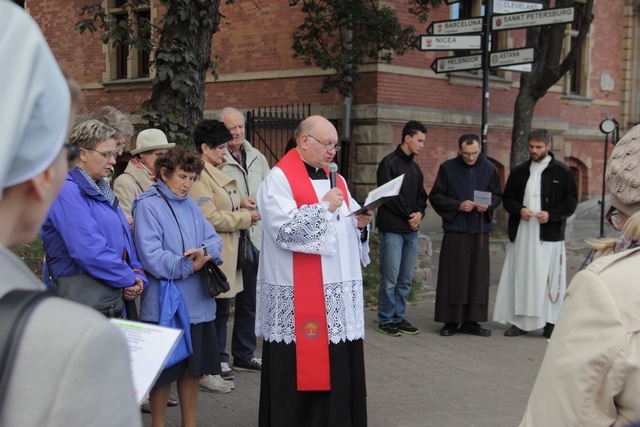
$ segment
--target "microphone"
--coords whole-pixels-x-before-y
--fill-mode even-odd
[[[337,186],[337,179],[336,174],[338,171],[338,165],[335,163],[329,163],[328,167],[330,174],[330,178],[329,176],[330,182],[330,188],[333,188]]]

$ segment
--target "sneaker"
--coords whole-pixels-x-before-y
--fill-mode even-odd
[[[382,324],[377,327],[377,331],[390,336],[400,336],[401,334],[396,325],[397,324],[391,323],[385,323],[387,324]]]
[[[398,331],[402,334],[415,335],[419,333],[419,329],[410,324],[405,318],[401,321],[396,323],[395,325]]]
[[[234,378],[234,371],[232,370],[227,362],[221,362],[221,377],[225,380],[233,380]]]
[[[141,412],[143,413],[150,414],[151,412],[150,407],[150,403],[148,398],[144,398],[140,406]],[[177,406],[179,402],[178,399],[173,396],[170,396],[168,400],[167,405],[169,407],[173,407]]]
[[[232,389],[228,381],[223,380],[220,375],[206,375],[201,377],[199,381],[200,388],[208,392],[225,394],[230,393],[231,389]]]
[[[233,368],[238,371],[257,372],[261,372],[262,363],[261,359],[255,357],[247,362],[241,362],[234,359]]]

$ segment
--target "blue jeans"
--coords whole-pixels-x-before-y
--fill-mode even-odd
[[[380,325],[399,322],[405,318],[405,307],[411,288],[411,283],[413,278],[417,255],[418,232],[394,233],[378,231],[380,250],[379,259],[381,279],[378,297],[378,320]]]

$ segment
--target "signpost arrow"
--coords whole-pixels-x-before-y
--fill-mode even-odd
[[[491,52],[489,64],[490,68],[495,68],[514,65],[531,63],[535,61],[536,53],[535,48],[531,47],[527,48],[515,49]]]
[[[457,3],[465,0],[445,0],[445,3],[449,5],[452,4]]]
[[[442,36],[428,35],[420,35],[420,45],[419,50],[424,51],[451,50],[474,50],[481,49],[482,38],[481,35]]]
[[[463,19],[440,21],[435,21],[431,23],[427,29],[427,34],[440,35],[462,34],[467,33],[478,33],[483,31],[483,20],[482,16],[477,18]]]
[[[537,26],[552,25],[573,22],[575,18],[575,7],[567,7],[563,8],[556,8],[537,11],[531,11],[519,13],[508,14],[496,16],[492,18],[492,31],[498,31],[523,28]]]
[[[543,8],[543,4],[539,3],[535,3],[519,1],[494,0],[494,5],[493,12],[497,14],[506,14],[520,12],[524,11],[539,10]]]
[[[445,73],[457,71],[482,69],[482,54],[477,54],[475,55],[470,55],[449,57],[437,58],[431,65],[432,70],[436,73]]]

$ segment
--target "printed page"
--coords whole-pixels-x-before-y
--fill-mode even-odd
[[[166,361],[183,333],[182,329],[175,329],[152,324],[119,319],[110,319],[111,323],[115,325],[124,335],[129,348],[130,364],[135,394],[139,405],[145,396],[153,385],[163,368]]]

